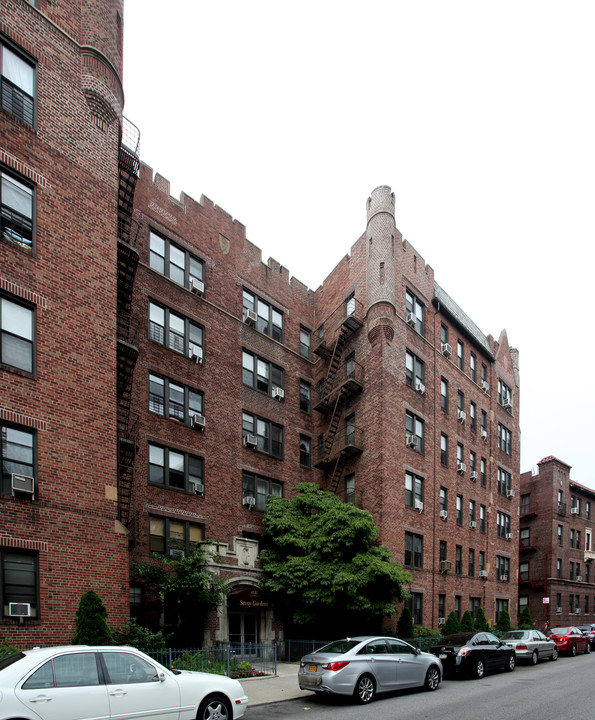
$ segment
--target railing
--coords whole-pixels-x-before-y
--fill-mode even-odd
[[[566,503],[557,502],[557,511],[558,515],[565,516],[566,514]]]
[[[523,517],[531,515],[538,515],[538,504],[536,501],[532,501],[528,503],[521,503],[520,508],[520,516]]]
[[[355,392],[363,387],[364,377],[364,367],[359,363],[350,358],[342,363],[327,385],[327,381],[322,381],[317,388],[318,402],[319,403],[329,396],[333,394],[336,389],[344,387],[352,392]]]
[[[343,324],[347,325],[349,329],[354,330],[362,324],[363,304],[355,298],[350,298],[339,305],[324,321],[315,332],[315,340],[316,346],[327,345],[333,341],[338,330]]]
[[[336,434],[329,451],[325,453],[324,444],[318,448],[318,452],[317,463],[329,462],[337,457],[340,453],[355,454],[363,451],[364,447],[363,440],[363,430],[359,428],[350,426],[343,426]]]
[[[174,670],[188,670],[214,673],[240,679],[245,678],[277,674],[277,644],[230,643],[211,648],[167,649],[150,651],[148,654],[163,665]]]
[[[121,135],[120,142],[123,147],[134,155],[138,156],[139,152],[140,138],[140,130],[130,121],[126,117],[122,116],[121,131]]]

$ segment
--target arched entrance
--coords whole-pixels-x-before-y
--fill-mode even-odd
[[[260,643],[260,629],[262,613],[268,609],[269,605],[260,588],[243,586],[229,594],[227,599],[228,621],[228,643],[235,645],[256,644]]]

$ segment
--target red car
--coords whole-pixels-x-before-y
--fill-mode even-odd
[[[553,639],[556,643],[560,652],[570,653],[573,657],[579,652],[590,653],[591,648],[588,636],[584,634],[575,626],[562,627],[552,628],[548,631],[547,635]]]

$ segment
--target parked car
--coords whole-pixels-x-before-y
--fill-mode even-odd
[[[229,677],[200,672],[169,670],[135,648],[112,646],[73,646],[37,648],[19,653],[0,660],[0,717],[28,720],[81,720],[90,718],[133,717],[137,720],[174,717],[184,720],[207,720],[215,717],[221,720],[236,720],[244,715],[248,701],[240,682]]]
[[[576,627],[589,637],[591,649],[595,649],[595,624],[588,625],[580,625]]]
[[[335,641],[301,658],[298,679],[300,689],[321,693],[352,695],[359,703],[369,703],[377,693],[415,687],[424,687],[429,691],[437,690],[442,678],[442,664],[435,656],[417,649],[402,640],[390,637],[360,636]]]
[[[550,628],[547,635],[553,639],[556,643],[560,652],[568,653],[574,657],[578,652],[590,653],[591,649],[589,638],[580,630],[575,626]]]
[[[540,659],[548,658],[554,661],[558,659],[559,653],[558,648],[554,640],[547,637],[540,631],[536,630],[517,630],[510,631],[501,636],[500,640],[507,644],[515,650],[517,661],[524,660],[530,661],[535,666]]]
[[[477,678],[482,678],[486,672],[496,669],[505,669],[509,671],[514,671],[516,664],[516,657],[515,650],[504,642],[500,641],[496,636],[488,632],[467,632],[450,635],[441,639],[438,644],[431,648],[430,652],[436,655],[442,662],[445,675],[452,674],[468,674]]]

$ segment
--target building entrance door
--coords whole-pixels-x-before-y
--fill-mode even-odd
[[[235,645],[256,644],[258,641],[258,635],[257,631],[258,625],[258,617],[257,613],[249,612],[230,612],[228,617],[229,623],[229,643]]]

